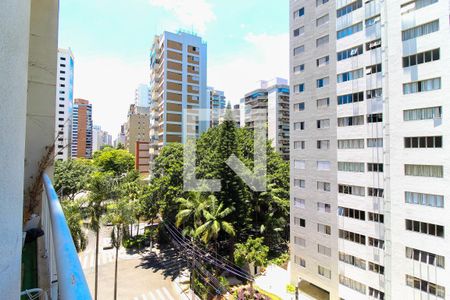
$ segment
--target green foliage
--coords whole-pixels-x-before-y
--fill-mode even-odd
[[[75,245],[77,252],[85,250],[87,243],[87,237],[82,229],[83,225],[82,207],[84,204],[84,200],[62,200],[61,203],[66,220],[72,236],[73,241]]]
[[[243,266],[253,263],[257,266],[265,266],[267,263],[267,259],[269,250],[268,246],[264,245],[264,239],[260,237],[258,238],[250,238],[244,243],[239,243],[235,245],[234,257],[235,261],[238,265]]]
[[[54,179],[55,183],[55,189],[62,198],[68,198],[73,200],[77,194],[85,190],[87,187],[90,175],[95,169],[90,160],[82,159],[70,159],[65,161],[57,160],[55,163]]]
[[[134,168],[134,156],[127,151],[120,149],[115,149],[110,147],[106,147],[100,151],[95,151],[93,159],[94,165],[98,167],[101,172],[112,172],[116,176],[120,176],[125,174],[130,171]]]
[[[233,225],[225,220],[228,216],[232,213],[233,209],[229,207],[224,207],[223,203],[219,203],[216,197],[212,195],[207,199],[210,201],[203,211],[204,223],[196,228],[194,233],[194,237],[199,237],[206,245],[211,241],[217,241],[220,232],[223,231],[230,236],[235,236],[235,231]]]
[[[111,223],[113,226],[113,228],[111,236],[112,240],[112,244],[115,248],[119,248],[122,243],[123,238],[125,234],[126,226],[132,223],[134,219],[133,216],[133,209],[132,204],[126,198],[122,198],[110,203],[107,206],[106,215],[105,213],[104,219],[106,223]]]
[[[253,170],[254,143],[252,130],[247,128],[236,128],[234,122],[230,120],[203,133],[196,142],[196,173],[198,179],[220,179],[222,187],[220,192],[213,194],[222,205],[222,210],[229,209],[228,214],[224,220],[230,224],[235,231],[235,235],[219,234],[216,239],[204,239],[219,244],[222,250],[229,249],[229,255],[233,254],[233,244],[238,243],[245,243],[249,237],[256,235],[264,238],[264,244],[269,246],[271,257],[278,256],[287,250],[289,231],[289,166],[267,141],[267,190],[263,192],[256,192],[250,189],[226,164],[226,160],[234,153],[249,169]],[[173,143],[164,147],[156,159],[153,177],[146,197],[150,203],[147,207],[154,207],[159,203],[162,219],[175,223],[184,230],[186,234],[192,234],[200,225],[197,221],[205,222],[205,217],[198,207],[207,195],[196,195],[183,190],[183,144]]]
[[[285,252],[278,256],[269,260],[269,264],[274,264],[281,267],[285,267],[290,258],[289,253],[287,252]]]
[[[145,245],[148,240],[148,236],[144,235],[136,235],[132,237],[124,237],[122,244],[127,249],[138,249]]]

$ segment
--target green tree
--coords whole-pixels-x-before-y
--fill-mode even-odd
[[[112,224],[113,228],[111,235],[112,243],[115,249],[115,264],[114,287],[114,300],[118,299],[117,298],[117,287],[118,265],[118,252],[123,240],[123,238],[126,232],[126,227],[133,222],[133,204],[129,202],[127,198],[122,198],[118,200],[111,203],[107,205],[107,211],[105,217],[105,221]]]
[[[94,171],[95,167],[92,165],[91,161],[84,159],[70,159],[65,161],[57,160],[55,163],[54,179],[55,181],[55,190],[57,191],[61,198],[68,198],[72,200],[74,199],[76,195],[86,190],[90,175]]]
[[[178,198],[177,202],[179,205],[179,210],[176,216],[176,227],[183,227],[183,234],[193,236],[196,228],[202,225],[203,211],[208,208],[213,201],[213,195],[210,195],[207,197],[203,194],[199,192],[191,192],[188,198]]]
[[[234,257],[235,261],[239,266],[248,267],[252,263],[256,266],[265,266],[267,262],[268,257],[269,247],[264,244],[264,238],[260,237],[256,238],[249,237],[245,243],[240,243],[236,244],[235,248]]]
[[[228,208],[224,207],[223,203],[219,203],[217,199],[214,195],[209,196],[210,202],[208,206],[203,210],[203,214],[204,220],[203,224],[199,226],[195,229],[194,236],[199,238],[207,245],[213,241],[217,241],[220,232],[223,231],[233,238],[235,235],[235,231],[233,225],[224,219],[232,213],[233,209],[229,207]]]
[[[113,172],[115,176],[121,176],[134,169],[134,156],[125,150],[108,147],[100,151],[95,151],[93,159],[94,165],[98,167],[101,172]]]
[[[61,201],[61,203],[66,220],[72,236],[73,241],[75,245],[77,252],[85,250],[87,243],[87,238],[83,230],[83,217],[82,213],[83,205],[85,204],[85,200],[82,199],[78,200],[71,200],[67,199]]]
[[[119,190],[117,186],[118,184],[113,172],[107,172],[105,173],[96,171],[92,174],[88,185],[89,195],[88,215],[90,220],[89,225],[90,229],[95,232],[96,239],[95,254],[95,276],[94,295],[94,299],[97,299],[98,291],[98,265],[99,243],[99,235],[101,224],[101,218],[105,210],[104,203],[108,200],[116,198]]]

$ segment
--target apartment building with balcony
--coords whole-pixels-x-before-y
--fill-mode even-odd
[[[84,99],[75,99],[74,102],[72,118],[72,133],[71,156],[74,158],[92,158],[93,150],[93,132],[92,109],[92,104],[90,104],[88,100]]]
[[[4,142],[0,146],[0,211],[0,222],[2,237],[0,245],[0,290],[2,299],[19,299],[26,289],[36,300],[39,294],[41,299],[91,299],[86,281],[65,219],[50,180],[53,172],[53,165],[56,117],[56,96],[58,41],[58,1],[51,0],[33,1],[3,0],[0,4],[0,70],[0,94],[1,112],[0,125]]]
[[[164,145],[175,142],[184,143],[188,137],[195,137],[209,128],[209,115],[210,101],[207,90],[207,73],[206,69],[207,63],[207,45],[201,38],[193,34],[180,31],[176,33],[166,31],[155,37],[150,55],[150,87],[152,100],[150,107],[150,149],[151,161],[155,158]],[[200,113],[204,113],[200,118],[205,121],[199,122]],[[195,109],[204,109],[204,111],[195,111]]]
[[[444,114],[450,79],[449,3],[441,0],[389,1],[375,0],[337,1],[319,0],[313,1],[291,0],[290,4],[291,160],[291,281],[302,289],[313,288],[325,299],[450,299],[449,284],[450,273],[445,261],[450,259],[449,220],[441,217],[449,213],[445,201],[450,192],[447,162],[450,158],[450,153],[444,149],[450,145],[444,135],[449,132],[450,123]]]
[[[254,110],[263,109],[267,111],[267,116],[268,139],[272,141],[272,145],[280,154],[284,159],[289,160],[289,102],[289,86],[286,79],[277,78],[267,81],[263,80],[258,83],[258,88],[246,94],[240,101],[239,107],[240,115],[240,126],[254,128]]]
[[[226,106],[226,100],[225,93],[222,91],[217,90],[213,87],[208,87],[208,95],[210,102],[210,127],[218,126],[220,122],[220,118],[224,113]]]
[[[70,48],[68,49],[58,49],[57,61],[56,100],[56,114],[57,112],[56,122],[55,151],[57,160],[66,160],[71,157],[71,145],[72,123],[73,96],[74,72],[74,57]]]

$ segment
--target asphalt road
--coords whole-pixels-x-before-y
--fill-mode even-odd
[[[164,251],[161,255],[157,255],[148,251],[139,253],[128,253],[123,249],[119,249],[118,276],[118,299],[133,300],[176,300],[181,299],[174,289],[172,282],[184,264],[178,258],[176,251]],[[109,238],[111,228],[105,226],[100,232],[99,271],[98,300],[109,300],[113,299],[114,287],[114,273],[115,249],[104,250],[102,244],[103,238]],[[94,232],[88,232],[88,245],[86,250],[78,255],[87,279],[92,295],[94,295],[95,237]]]

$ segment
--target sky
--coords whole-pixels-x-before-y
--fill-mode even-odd
[[[60,2],[59,48],[72,48],[75,60],[74,97],[88,99],[93,105],[93,116],[94,124],[99,125],[115,138],[126,118],[129,106],[134,100],[134,92],[139,83],[149,83],[149,52],[154,36],[165,31],[176,31],[180,29],[193,31],[207,42],[208,60],[208,85],[224,91],[227,98],[232,104],[238,103],[244,94],[255,88],[259,80],[265,80],[277,77],[288,78],[289,71],[288,1],[271,0],[65,0]]]

